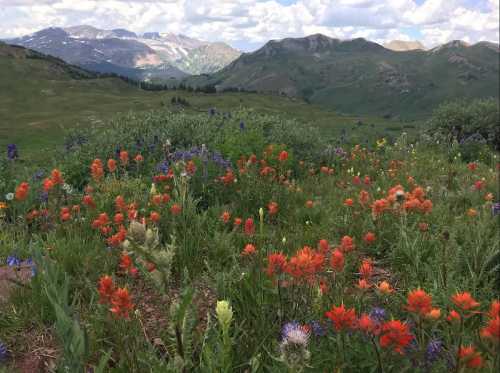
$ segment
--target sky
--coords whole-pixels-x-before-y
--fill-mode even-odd
[[[483,40],[499,43],[499,0],[0,0],[0,38],[9,38],[29,34],[47,27],[64,27],[85,24],[104,29],[123,28],[139,33],[151,31],[179,33],[208,41],[223,41],[243,51],[255,50],[271,39],[281,39],[287,37],[298,37],[319,33],[332,37],[343,39],[362,37],[382,44],[391,40],[420,40],[427,48],[458,39],[471,43]]]

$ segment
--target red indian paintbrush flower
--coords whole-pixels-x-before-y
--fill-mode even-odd
[[[178,215],[182,212],[182,208],[181,206],[177,204],[173,204],[170,209],[171,213],[174,215]]]
[[[337,272],[341,272],[343,270],[345,261],[343,252],[337,248],[332,252],[332,254],[330,260],[330,264],[332,268],[333,269]]]
[[[22,201],[26,199],[29,192],[29,188],[30,188],[29,184],[27,182],[23,182],[16,188],[15,195],[15,199],[19,201]]]
[[[268,205],[268,211],[271,216],[277,214],[279,209],[278,203],[274,202],[270,202]]]
[[[290,259],[289,263],[286,268],[287,272],[294,277],[299,278],[310,278],[318,272],[322,270],[324,262],[324,255],[314,250],[307,246],[305,246],[300,250]]]
[[[431,311],[432,307],[432,297],[425,292],[425,291],[421,289],[417,289],[412,291],[408,295],[407,300],[407,304],[406,309],[410,312],[418,314],[422,316],[426,315]]]
[[[114,291],[114,285],[113,280],[110,276],[106,275],[100,278],[98,287],[99,297],[100,295],[99,303],[103,304],[107,304],[111,302],[111,298]]]
[[[117,165],[115,160],[114,159],[110,159],[107,161],[107,165],[109,172],[114,173],[116,171]]]
[[[480,335],[484,338],[488,339],[496,343],[500,343],[500,317],[496,315],[496,317],[490,319],[485,327],[481,329]]]
[[[125,288],[117,288],[114,292],[111,298],[111,302],[112,308],[109,310],[113,313],[118,317],[129,318],[129,312],[133,309],[133,305],[128,290]]]
[[[361,264],[359,270],[360,275],[363,279],[368,280],[372,275],[373,271],[373,267],[371,259],[364,259]]]
[[[340,245],[341,250],[344,252],[349,252],[355,249],[354,239],[351,237],[347,235],[343,237],[342,237]]]
[[[249,235],[253,235],[255,232],[255,228],[254,221],[252,218],[248,218],[245,222],[244,229],[245,234],[251,236]]]
[[[473,346],[461,346],[458,351],[459,363],[469,368],[480,368],[483,364],[483,360],[480,353],[476,351]]]
[[[468,311],[472,310],[480,305],[471,295],[469,292],[461,292],[463,293],[458,293],[453,296],[451,298],[454,304],[463,311]]]
[[[286,161],[288,158],[288,152],[287,152],[284,150],[280,152],[279,157],[279,161],[282,162]]]
[[[364,235],[363,239],[365,243],[369,245],[376,241],[376,235],[372,232],[368,232]]]
[[[377,328],[377,324],[376,323],[370,316],[366,314],[362,314],[360,318],[357,321],[357,328],[363,332],[367,334],[373,334]]]
[[[285,269],[287,265],[287,259],[285,255],[280,252],[278,253],[273,253],[268,255],[268,266],[266,272],[269,277],[272,277],[276,274],[280,274],[280,273],[284,272]]]
[[[346,309],[343,303],[337,307],[336,306],[332,306],[331,310],[327,311],[324,315],[331,320],[336,331],[338,332],[343,330],[352,329],[355,327],[356,317],[354,309]]]
[[[413,335],[410,334],[408,326],[404,323],[398,320],[392,320],[383,324],[381,330],[380,343],[381,347],[386,348],[390,348],[394,351],[403,354],[403,349],[408,346],[413,339]]]
[[[252,244],[246,244],[241,254],[243,256],[250,256],[256,253],[256,249],[254,245]]]
[[[119,157],[122,165],[125,166],[128,164],[129,158],[128,152],[122,150],[121,152],[120,150]]]

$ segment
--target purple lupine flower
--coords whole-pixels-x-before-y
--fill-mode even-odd
[[[20,266],[21,262],[21,260],[17,257],[14,255],[10,255],[9,257],[8,255],[6,262],[9,267],[16,267]]]
[[[216,113],[216,112],[215,108],[210,108],[208,112],[210,116],[214,116]]]
[[[48,192],[44,191],[39,194],[39,201],[42,203],[47,203],[48,201],[49,196]]]
[[[369,314],[369,315],[373,320],[379,323],[383,322],[385,320],[386,316],[386,312],[383,308],[377,307],[373,307]]]
[[[39,169],[34,173],[32,177],[33,181],[37,181],[41,180],[44,176],[45,174],[44,170]]]
[[[164,174],[167,174],[169,170],[169,165],[167,161],[166,160],[158,164],[156,168],[158,172],[160,172]]]
[[[5,361],[8,357],[8,351],[6,345],[2,342],[0,340],[0,363]]]
[[[499,202],[492,204],[492,215],[495,216],[499,215],[500,213],[500,202]]]
[[[316,320],[314,320],[309,323],[313,334],[317,337],[325,336],[326,334],[326,330],[321,323]]]
[[[426,355],[425,355],[427,363],[432,363],[439,359],[442,349],[443,342],[439,340],[433,339],[428,344],[426,350]]]
[[[18,149],[16,144],[8,144],[7,147],[7,158],[12,161],[18,158]]]
[[[245,125],[244,121],[241,121],[239,125],[240,130],[243,131],[245,130]]]

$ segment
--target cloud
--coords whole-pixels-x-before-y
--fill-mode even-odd
[[[247,48],[254,48],[270,39],[302,36],[319,32],[333,37],[344,38],[364,37],[382,43],[396,38],[406,40],[421,37],[424,44],[430,46],[456,39],[463,39],[469,42],[482,40],[499,41],[499,0],[299,0],[292,1],[274,0],[35,0],[0,0],[0,37],[12,37],[27,34],[49,26],[66,26],[86,24],[105,29],[124,28],[137,32],[155,31],[180,33],[207,40],[219,40]]]

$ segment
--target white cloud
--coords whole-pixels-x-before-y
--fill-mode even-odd
[[[10,37],[24,35],[49,26],[67,26],[81,24],[89,24],[101,28],[125,28],[136,32],[155,31],[180,33],[208,40],[220,40],[239,45],[259,45],[270,39],[302,36],[319,32],[333,37],[344,38],[363,37],[382,43],[396,38],[406,40],[420,38],[428,47],[454,39],[462,39],[472,42],[487,40],[499,42],[499,0],[427,0],[423,2],[412,0],[297,0],[293,3],[276,0],[0,0],[0,37]]]

